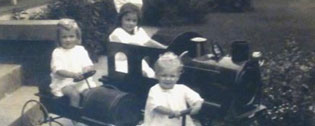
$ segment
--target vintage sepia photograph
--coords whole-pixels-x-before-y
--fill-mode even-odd
[[[0,0],[0,126],[315,126],[315,0]]]

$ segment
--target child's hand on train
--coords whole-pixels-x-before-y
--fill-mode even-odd
[[[81,80],[85,77],[81,74],[78,74],[74,73],[73,75],[73,79],[77,80]]]
[[[193,105],[192,103],[191,110],[190,114],[193,115],[197,114],[201,108],[202,106],[203,101],[197,101],[199,102],[195,102]]]
[[[171,116],[169,117],[175,118],[179,118],[181,115],[181,111],[173,111]]]
[[[86,73],[94,70],[94,66],[90,66],[83,68],[83,73]]]

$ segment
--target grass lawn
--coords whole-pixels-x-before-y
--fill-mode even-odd
[[[198,32],[212,41],[216,41],[220,43],[228,50],[228,47],[232,41],[239,40],[246,40],[250,42],[253,50],[272,51],[278,51],[282,47],[284,42],[289,38],[293,38],[302,45],[304,49],[312,50],[315,46],[315,29],[315,15],[313,14],[315,11],[315,1],[309,0],[253,0],[254,11],[242,13],[225,13],[221,12],[209,13],[202,24],[195,24],[169,27],[163,30],[167,34],[174,34],[179,32],[190,31]]]

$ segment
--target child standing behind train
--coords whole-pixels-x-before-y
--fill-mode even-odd
[[[52,94],[58,97],[65,96],[69,97],[70,101],[70,105],[75,107],[79,107],[80,99],[80,94],[85,90],[89,88],[85,81],[73,82],[74,79],[83,79],[82,73],[90,71],[93,67],[93,63],[89,57],[88,53],[83,46],[77,44],[81,44],[81,33],[80,29],[75,21],[71,19],[61,19],[58,25],[57,30],[57,34],[60,47],[55,48],[52,54],[51,65],[51,76],[52,82],[50,86]],[[90,77],[88,80],[91,87],[95,87],[95,84]]]
[[[166,46],[156,41],[151,39],[149,35],[145,32],[143,28],[138,26],[138,24],[141,18],[141,12],[139,8],[135,5],[131,3],[127,3],[122,6],[118,15],[118,27],[110,34],[109,39],[112,42],[120,42],[124,43],[137,45],[142,46],[149,45],[154,46],[158,48],[166,48]]]
[[[137,26],[140,20],[140,17],[141,13],[139,8],[135,5],[131,3],[127,3],[122,6],[118,15],[118,27],[110,34],[109,38],[110,42],[119,42],[123,43],[136,45],[141,46],[152,46],[158,48],[166,48],[166,46],[155,41],[151,39],[147,33],[145,32],[143,28]],[[147,62],[143,60],[142,62],[142,66],[144,74],[148,77],[152,78],[156,75],[154,75],[154,71],[149,66]],[[127,62],[126,57],[120,56],[118,56],[116,60],[118,64],[126,64]],[[119,68],[121,73],[122,72],[127,73],[126,68],[123,67],[127,65],[121,65]]]
[[[187,104],[189,104],[191,110],[189,114],[196,114],[200,109],[204,100],[200,96],[199,94],[188,87],[182,84],[176,84],[181,74],[182,68],[182,64],[178,56],[171,52],[167,52],[158,58],[154,66],[156,74],[156,77],[159,81],[159,83],[155,85],[150,89],[147,100],[145,109],[144,126],[181,126],[182,122],[180,115],[180,113],[188,109]],[[186,122],[186,126],[193,126],[195,125],[189,115],[187,115]],[[176,118],[168,118],[171,116]]]

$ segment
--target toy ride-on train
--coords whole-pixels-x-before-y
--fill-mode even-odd
[[[40,124],[53,122],[59,124],[56,119],[64,117],[93,126],[97,125],[102,126],[112,125],[121,126],[136,126],[142,117],[146,99],[150,87],[157,83],[157,79],[148,77],[142,72],[142,60],[146,60],[151,66],[155,61],[159,55],[167,51],[171,51],[181,56],[184,66],[184,70],[179,82],[185,84],[198,92],[205,100],[199,115],[201,120],[206,119],[231,117],[240,119],[249,117],[261,110],[260,99],[262,82],[261,82],[258,57],[251,57],[248,43],[241,41],[233,42],[230,55],[225,55],[221,47],[217,44],[212,44],[212,52],[208,53],[203,50],[205,39],[197,33],[193,32],[187,32],[176,36],[166,38],[170,41],[164,43],[168,48],[158,48],[150,45],[142,46],[113,42],[107,42],[108,74],[99,79],[103,84],[103,86],[90,89],[82,97],[82,109],[70,107],[68,99],[63,97],[61,98],[54,97],[46,88],[40,88],[40,92],[37,94],[40,98],[40,102],[32,100],[25,104],[25,108],[31,103],[37,103],[42,116],[37,120],[30,121],[26,113],[22,112],[22,122],[29,122]],[[127,59],[125,63],[120,63],[116,60],[118,55],[123,56]],[[61,116],[59,117],[50,117],[49,112]],[[86,73],[86,78],[92,75],[91,73]],[[126,68],[123,72],[120,67]]]

